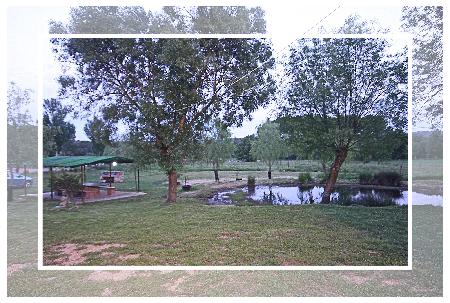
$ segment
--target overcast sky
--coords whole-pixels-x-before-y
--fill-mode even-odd
[[[61,74],[60,66],[52,54],[49,42],[39,41],[39,32],[45,31],[50,19],[61,21],[67,20],[69,9],[64,7],[38,8],[23,7],[19,8],[9,8],[8,13],[8,81],[15,81],[20,87],[32,89],[36,93],[38,88],[39,64],[39,45],[42,45],[43,69],[43,98],[57,97],[58,86],[55,79]],[[277,6],[265,7],[267,24],[267,33],[274,38],[273,42],[275,53],[286,47],[289,43],[302,36],[305,31],[313,26],[337,6],[302,6],[298,4],[294,6]],[[320,24],[327,28],[333,28],[341,26],[346,18],[352,14],[359,14],[364,20],[376,20],[383,28],[389,28],[391,33],[400,32],[401,16],[401,7],[355,7],[343,6],[336,11]],[[252,121],[245,121],[242,127],[232,129],[233,137],[242,137],[255,133],[257,126],[266,120],[273,111],[276,106],[270,106],[254,112]],[[81,140],[87,140],[83,130],[84,120],[75,120],[71,121],[76,125],[76,139]],[[37,118],[36,105],[29,111]]]

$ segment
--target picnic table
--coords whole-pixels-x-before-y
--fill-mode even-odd
[[[83,183],[83,197],[87,199],[91,199],[96,198],[99,196],[100,196],[100,188],[102,185],[98,183]]]
[[[83,189],[84,197],[88,199],[100,197],[100,191],[101,189],[105,189],[107,193],[107,195],[113,195],[115,191],[115,187],[111,186],[111,187],[104,183],[83,183]]]

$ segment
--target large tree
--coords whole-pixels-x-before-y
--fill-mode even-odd
[[[116,126],[111,124],[96,116],[90,120],[88,120],[84,127],[84,131],[86,135],[92,143],[92,150],[95,155],[102,155],[105,149],[106,145],[111,144],[112,139],[112,135],[116,130]]]
[[[7,95],[7,161],[10,169],[14,168],[17,170],[25,165],[37,165],[37,135],[38,131],[36,123],[32,118],[29,112],[29,107],[32,101],[32,92],[28,89],[23,89],[13,82],[10,82],[8,86]]]
[[[413,71],[412,75],[413,81],[413,92],[412,96],[414,105],[414,122],[421,121],[429,121],[434,128],[442,129],[443,107],[443,6],[422,6],[420,7],[404,7],[402,11],[402,29],[412,34],[413,40]]]
[[[202,34],[239,34],[266,33],[265,12],[259,7],[231,6],[193,6],[189,7],[177,6],[164,6],[160,11],[146,11],[143,7],[137,6],[80,6],[71,8],[68,23],[64,23],[52,20],[50,24],[50,32],[55,34],[159,34],[197,33]]]
[[[208,137],[206,141],[206,156],[209,161],[212,164],[216,183],[219,182],[219,171],[220,165],[231,157],[233,153],[234,147],[233,141],[230,133],[226,126],[219,120],[217,120],[212,128],[209,132]]]
[[[291,115],[308,116],[311,122],[309,131],[304,134],[323,146],[324,151],[333,151],[334,159],[329,172],[322,200],[323,203],[329,203],[331,193],[338,177],[339,171],[349,152],[361,139],[373,134],[372,127],[365,117],[376,116],[382,117],[388,123],[396,128],[405,129],[407,118],[407,59],[405,53],[392,56],[386,55],[387,42],[383,39],[363,38],[349,38],[345,39],[301,39],[296,46],[292,48],[289,60],[286,64],[286,68],[290,75],[290,81],[287,96],[288,102],[287,111]]]
[[[219,117],[226,126],[238,125],[255,110],[260,106],[268,103],[275,87],[268,70],[274,65],[270,44],[264,39],[52,39],[61,60],[71,61],[77,68],[77,74],[73,76],[63,76],[60,81],[62,85],[61,94],[72,94],[72,100],[79,100],[82,111],[102,112],[105,119],[116,123],[123,122],[140,145],[147,145],[149,153],[153,153],[160,167],[167,172],[169,181],[167,202],[176,202],[177,172],[201,138],[206,124]]]
[[[279,161],[281,157],[285,154],[286,148],[280,133],[279,126],[278,124],[273,122],[267,121],[258,128],[257,135],[256,139],[252,143],[251,152],[254,157],[259,160],[263,161],[268,167],[268,178],[271,179],[272,177],[272,168],[276,161]]]
[[[71,110],[69,106],[66,106],[61,103],[61,101],[53,98],[50,99],[45,99],[43,105],[44,109],[43,120],[44,131],[45,131],[44,139],[48,140],[54,144],[50,144],[49,142],[44,142],[44,147],[49,146],[47,147],[54,146],[54,150],[45,151],[44,153],[52,156],[60,154],[62,150],[62,146],[66,143],[75,140],[75,126],[71,123],[66,121],[66,119]]]

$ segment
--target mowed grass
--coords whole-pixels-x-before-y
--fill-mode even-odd
[[[58,202],[44,202],[44,253],[46,262],[50,264],[63,256],[54,249],[57,245],[76,244],[80,250],[90,244],[121,244],[123,247],[111,247],[104,251],[88,253],[81,265],[319,265],[407,265],[407,207],[390,207],[374,208],[353,206],[345,207],[334,205],[272,206],[253,206],[249,205],[221,207],[205,205],[202,193],[212,193],[208,184],[198,184],[193,187],[200,194],[195,196],[179,195],[178,203],[170,205],[165,203],[167,181],[164,173],[154,169],[141,171],[141,191],[145,191],[147,195],[133,199],[87,204],[71,210],[56,211],[52,209]],[[274,178],[298,178],[298,171],[307,171],[318,174],[320,167],[317,161],[293,161],[288,165],[295,171],[279,169],[273,172]],[[363,169],[374,171],[405,165],[400,162],[386,163],[381,167],[375,163],[350,163],[343,168],[342,176],[356,175]],[[180,172],[180,180],[212,182],[214,173],[204,168],[191,166]],[[239,175],[245,178],[250,174],[262,181],[267,178],[262,163],[243,163]],[[115,184],[119,190],[135,190],[133,171],[119,165],[115,170],[125,170],[126,182]],[[228,162],[220,175],[223,180],[233,180],[237,172],[229,167]],[[87,181],[97,181],[103,168],[88,170]],[[132,259],[123,258],[132,255]]]
[[[107,252],[115,254],[118,258],[103,256],[99,253],[90,253],[82,265],[407,265],[407,208],[401,207],[374,208],[358,207],[343,207],[331,205],[285,206],[240,206],[222,207],[208,206],[194,199],[179,199],[177,204],[167,205],[163,199],[150,195],[132,200],[98,203],[80,206],[77,210],[65,211],[51,211],[52,202],[46,202],[44,214],[44,250],[47,254],[48,261],[62,256],[52,254],[50,249],[53,245],[72,243],[81,246],[105,242],[126,245],[119,248],[110,248]],[[137,255],[140,257],[130,260],[122,260],[119,256]]]
[[[114,296],[274,296],[368,296],[389,297],[406,296],[410,297],[423,296],[442,296],[442,207],[413,206],[413,242],[413,269],[396,271],[385,270],[361,271],[203,271],[105,271],[37,270],[37,199],[30,199],[8,202],[8,269],[23,266],[7,276],[8,296],[105,296],[105,289]]]

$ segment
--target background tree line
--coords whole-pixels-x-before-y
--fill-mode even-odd
[[[351,159],[359,161],[385,161],[403,159],[407,159],[407,149],[408,145],[407,138],[407,133],[403,132],[399,133],[388,129],[385,133],[381,133],[380,136],[389,140],[387,141],[379,141],[380,147],[376,149],[370,148],[365,149],[361,148],[351,154]],[[442,131],[420,131],[412,133],[413,159],[443,159],[443,135]],[[110,155],[117,145],[125,144],[125,141],[118,139],[102,146],[103,152],[99,153],[92,141],[84,141],[76,140],[63,144],[61,155]],[[230,138],[233,146],[231,155],[227,159],[233,159],[244,162],[255,162],[256,158],[251,154],[251,145],[256,139],[256,135],[250,135],[242,138]],[[319,154],[309,153],[304,153],[300,154],[292,151],[294,148],[287,141],[285,147],[291,148],[289,152],[280,156],[278,160],[320,160]],[[285,127],[279,120],[275,120],[282,128]],[[399,140],[393,145],[389,143],[393,140]],[[37,131],[37,126],[30,126],[36,128],[30,132]]]

